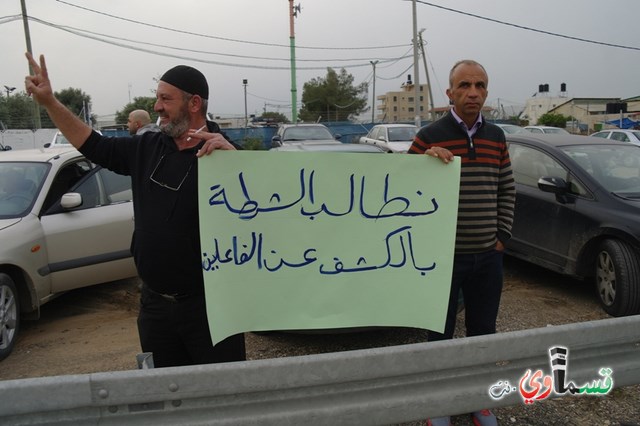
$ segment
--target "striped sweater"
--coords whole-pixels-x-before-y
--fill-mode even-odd
[[[469,138],[466,131],[449,112],[446,116],[423,128],[418,132],[409,151],[412,154],[422,154],[431,147],[438,146],[448,149],[456,156],[461,157],[461,170],[455,253],[477,253],[493,249],[498,239],[504,243],[511,237],[515,202],[515,188],[511,165],[503,131],[498,127],[483,120],[473,138]]]

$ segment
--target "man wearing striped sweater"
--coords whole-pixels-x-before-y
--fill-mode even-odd
[[[429,331],[428,336],[429,341],[453,339],[457,312],[458,294],[462,290],[465,306],[465,323],[467,337],[495,333],[497,317],[503,281],[502,261],[504,245],[511,235],[515,201],[515,188],[509,156],[503,131],[483,118],[481,111],[488,94],[488,76],[483,66],[473,60],[464,60],[456,63],[451,69],[447,94],[453,107],[444,117],[421,129],[408,152],[412,154],[425,154],[439,158],[447,164],[456,156],[461,157],[461,170],[458,215],[452,282],[446,323],[444,333]],[[498,425],[495,416],[488,409],[472,413],[473,424],[483,426]],[[446,426],[450,424],[449,416],[430,420],[427,424],[435,426]]]

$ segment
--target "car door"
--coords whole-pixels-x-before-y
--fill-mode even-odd
[[[538,188],[537,183],[541,177],[559,177],[566,181],[570,179],[568,171],[552,157],[542,151],[526,145],[511,143],[509,148],[516,185],[516,201],[512,237],[508,244],[508,249],[518,256],[540,265],[559,271],[564,270],[571,256],[571,240],[574,226],[580,227],[581,220],[575,212],[575,200],[573,196],[565,202],[558,201],[555,194],[544,192]]]
[[[41,223],[46,240],[48,259],[48,271],[51,279],[52,293],[128,277],[135,275],[135,268],[131,257],[130,246],[133,229],[133,212],[130,177],[118,175],[106,169],[96,168],[84,172],[77,182],[66,179],[70,169],[75,169],[77,174],[79,164],[75,163],[59,171],[56,181],[65,181],[58,186],[54,183],[48,207],[41,217]],[[83,204],[71,209],[66,209],[61,206],[60,199],[64,193],[81,194]]]

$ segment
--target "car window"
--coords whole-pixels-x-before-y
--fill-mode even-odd
[[[608,132],[598,132],[593,134],[590,136],[602,138],[607,138],[608,134]]]
[[[326,128],[320,127],[308,127],[294,127],[286,129],[283,137],[283,141],[293,141],[316,140],[329,140],[334,139],[332,134]]]
[[[0,219],[22,217],[26,215],[31,209],[39,193],[39,189],[49,168],[48,163],[26,162],[4,162],[0,164]]]
[[[628,142],[629,142],[629,138],[628,137],[625,133],[621,132],[612,132],[611,139],[619,141]]]
[[[52,183],[43,206],[43,210],[44,214],[49,214],[54,207],[59,205],[61,197],[72,189],[91,169],[91,164],[88,160],[83,160],[66,165],[59,170]]]
[[[381,130],[379,126],[375,126],[371,131],[369,137],[371,139],[378,139],[378,138],[380,134],[380,130]]]
[[[99,177],[102,181],[108,204],[130,201],[132,200],[131,177],[118,174],[106,169],[101,169],[98,173]]]
[[[542,133],[544,132],[540,129],[536,128],[528,128],[530,129],[526,129],[529,130],[530,132],[537,133]]]
[[[569,186],[569,192],[579,195],[585,195],[587,192],[582,184],[570,175],[566,168],[549,155],[541,151],[531,147],[512,143],[509,146],[509,150],[515,182],[520,184],[535,188],[538,188],[538,180],[542,177],[556,177],[561,178],[567,182]]]
[[[400,141],[413,141],[416,131],[416,129],[409,127],[398,127],[394,128],[389,128],[389,142]]]
[[[546,133],[553,134],[568,134],[569,132],[564,129],[560,128],[547,128],[543,131]]]
[[[563,151],[573,159],[608,191],[632,198],[640,198],[640,149],[633,145],[625,146],[583,145],[581,146],[572,146],[563,148]]]

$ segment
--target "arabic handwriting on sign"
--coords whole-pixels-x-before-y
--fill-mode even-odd
[[[357,272],[370,271],[389,267],[394,268],[402,268],[407,262],[407,248],[405,244],[405,238],[401,234],[406,231],[409,251],[412,265],[414,269],[420,272],[423,277],[427,272],[433,270],[436,266],[435,262],[427,266],[417,266],[413,245],[412,235],[410,231],[411,226],[403,226],[387,234],[385,238],[386,256],[385,260],[381,264],[373,265],[368,265],[365,257],[359,257],[355,266],[349,267],[345,267],[344,263],[337,257],[332,258],[334,262],[333,269],[329,269],[325,264],[321,264],[319,268],[319,273],[327,275],[334,275],[346,272]],[[401,249],[401,255],[394,261],[394,256],[390,241],[397,234]]]
[[[302,168],[298,174],[299,189],[294,197],[288,201],[283,201],[279,192],[273,192],[264,206],[256,200],[251,193],[243,172],[238,173],[238,182],[243,199],[241,207],[230,202],[226,189],[220,184],[215,184],[209,187],[210,192],[209,203],[210,207],[223,206],[231,213],[243,220],[249,220],[254,218],[259,214],[286,210],[300,204],[299,214],[312,220],[321,213],[331,217],[345,216],[356,211],[355,205],[356,199],[360,201],[357,211],[362,217],[375,220],[393,217],[412,217],[429,215],[435,213],[439,207],[435,197],[428,200],[423,208],[411,211],[411,201],[405,196],[390,196],[391,178],[389,174],[385,174],[382,197],[383,205],[367,209],[367,199],[380,200],[380,195],[376,196],[375,192],[381,185],[371,184],[375,189],[367,193],[367,176],[360,177],[360,187],[356,188],[356,178],[354,174],[349,175],[346,203],[340,208],[331,208],[327,201],[318,200],[316,186],[316,171],[312,170],[308,175],[306,169]],[[423,192],[417,189],[416,194],[419,199],[423,198]],[[328,188],[329,194],[336,196],[332,188]]]
[[[203,252],[202,267],[205,272],[219,270],[225,263],[240,266],[253,262],[256,269],[271,272],[275,272],[284,267],[291,269],[306,267],[319,260],[318,248],[306,247],[300,259],[291,260],[279,255],[277,249],[266,249],[263,234],[253,231],[247,242],[240,242],[238,236],[231,237],[231,243],[228,249],[221,248],[221,243],[217,237],[213,239],[213,250],[209,253]],[[385,254],[382,262],[369,265],[365,256],[358,256],[353,266],[347,265],[338,256],[333,256],[329,267],[322,262],[318,267],[318,273],[326,275],[370,271],[387,268],[401,268],[405,266],[411,266],[423,276],[436,268],[436,262],[423,266],[418,264],[414,250],[411,226],[404,226],[388,233],[385,239]],[[396,244],[392,246],[392,240],[397,240]],[[400,248],[394,250],[394,246]]]

